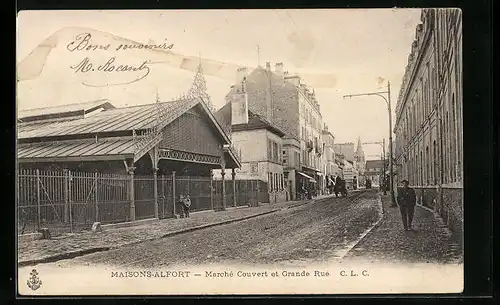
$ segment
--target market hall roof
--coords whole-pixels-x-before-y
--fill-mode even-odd
[[[17,155],[21,162],[28,162],[27,158],[33,162],[51,162],[55,159],[74,160],[84,159],[93,160],[97,159],[106,160],[114,156],[118,159],[136,157],[137,151],[137,140],[143,139],[143,134],[149,132],[159,126],[166,126],[194,107],[200,108],[207,116],[218,133],[224,145],[230,144],[230,140],[205,104],[202,98],[193,97],[167,102],[159,102],[151,104],[121,108],[112,107],[88,117],[64,120],[40,121],[36,128],[27,128],[36,124],[36,122],[18,123],[18,140]],[[239,162],[232,152],[227,152],[231,164],[235,164],[239,166]],[[166,115],[159,119],[158,114],[160,109]],[[60,108],[61,114],[65,108]]]
[[[170,121],[174,120],[192,107],[185,107],[189,102],[183,98],[175,101],[163,102],[120,108],[110,108],[91,116],[77,119],[47,122],[35,129],[26,128],[30,124],[24,123],[18,123],[18,141],[23,142],[38,138],[44,140],[48,138],[55,137],[81,136],[88,135],[116,133],[122,131],[136,131],[150,129],[158,125],[157,118],[158,107],[162,107],[167,112],[177,113],[169,117]],[[207,112],[215,127],[221,132],[226,144],[229,144],[229,139],[213,116],[209,110]],[[201,99],[196,98],[198,103],[207,108]]]
[[[18,157],[20,162],[27,160],[30,162],[52,162],[62,158],[66,161],[79,161],[87,157],[96,160],[114,160],[118,159],[123,160],[127,158],[133,158],[135,151],[135,142],[133,138],[130,137],[126,138],[85,139],[60,141],[41,142],[22,144],[18,145]]]

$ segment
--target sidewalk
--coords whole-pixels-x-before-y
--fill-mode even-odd
[[[18,265],[22,266],[55,261],[74,257],[95,252],[104,251],[123,246],[161,238],[203,228],[246,219],[309,203],[329,197],[330,196],[320,196],[312,200],[304,201],[291,201],[274,204],[264,203],[257,207],[248,207],[228,208],[223,212],[205,211],[192,213],[190,218],[174,219],[170,218],[153,222],[153,223],[122,228],[110,229],[99,232],[88,232],[76,234],[69,234],[49,240],[18,241]]]
[[[384,216],[380,223],[358,244],[351,251],[345,259],[362,257],[363,258],[369,258],[373,261],[381,261],[399,263],[463,263],[461,236],[459,234],[453,233],[445,226],[444,222],[431,211],[418,205],[415,208],[415,212],[412,231],[404,231],[399,208],[390,207],[391,204],[390,195],[381,195],[382,202],[384,209]]]

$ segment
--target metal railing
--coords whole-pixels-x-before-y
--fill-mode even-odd
[[[94,222],[113,223],[131,221],[130,210],[133,195],[136,220],[156,217],[156,204],[158,208],[158,218],[162,219],[172,217],[181,210],[177,202],[180,194],[189,194],[192,201],[191,211],[197,211],[214,209],[214,205],[220,205],[222,200],[222,181],[215,181],[208,177],[193,177],[170,175],[158,175],[155,179],[154,175],[135,175],[104,173],[73,172],[68,170],[52,171],[45,171],[33,169],[24,169],[19,172],[17,187],[18,192],[17,211],[18,234],[23,234],[36,232],[42,228],[49,228],[51,235],[89,230]],[[225,180],[226,200],[226,206],[233,206],[236,197],[236,205],[246,205],[254,201],[266,202],[263,194],[267,191],[267,184],[260,182],[240,180],[236,180],[234,189],[231,180]],[[157,185],[155,194],[155,180]]]

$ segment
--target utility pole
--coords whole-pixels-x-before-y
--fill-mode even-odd
[[[391,201],[391,206],[394,207],[396,206],[393,183],[393,162],[392,133],[392,117],[391,102],[390,87],[390,83],[388,80],[387,91],[373,92],[357,94],[344,95],[343,98],[350,98],[360,96],[372,96],[374,95],[383,98],[387,105],[388,112],[389,118],[389,148],[390,150],[389,155],[389,167],[390,175],[389,179],[390,183]],[[385,177],[385,171],[384,174]],[[383,95],[388,95],[386,96]]]
[[[389,123],[389,147],[390,151],[389,156],[389,164],[390,178],[389,183],[390,181],[391,202],[391,206],[394,207],[396,206],[396,202],[395,198],[393,180],[393,148],[392,127],[392,115],[391,100],[390,87],[390,83],[388,80],[388,101]]]

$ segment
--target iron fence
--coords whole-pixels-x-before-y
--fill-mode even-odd
[[[192,202],[191,211],[209,210],[222,204],[222,180],[213,180],[209,177],[192,177],[169,175],[160,175],[156,177],[156,189],[154,175],[132,176],[124,174],[76,172],[68,171],[48,171],[24,169],[19,172],[17,186],[18,234],[37,232],[41,228],[49,228],[52,235],[89,230],[94,222],[113,223],[131,221],[133,215],[136,220],[157,217],[161,219],[172,217],[180,212],[179,196],[189,194]],[[258,202],[268,202],[267,183],[256,180],[235,180],[233,186],[233,180],[225,180],[226,207],[248,205],[252,205]],[[130,211],[132,193],[135,205],[135,216]],[[156,201],[159,215],[156,215]]]

